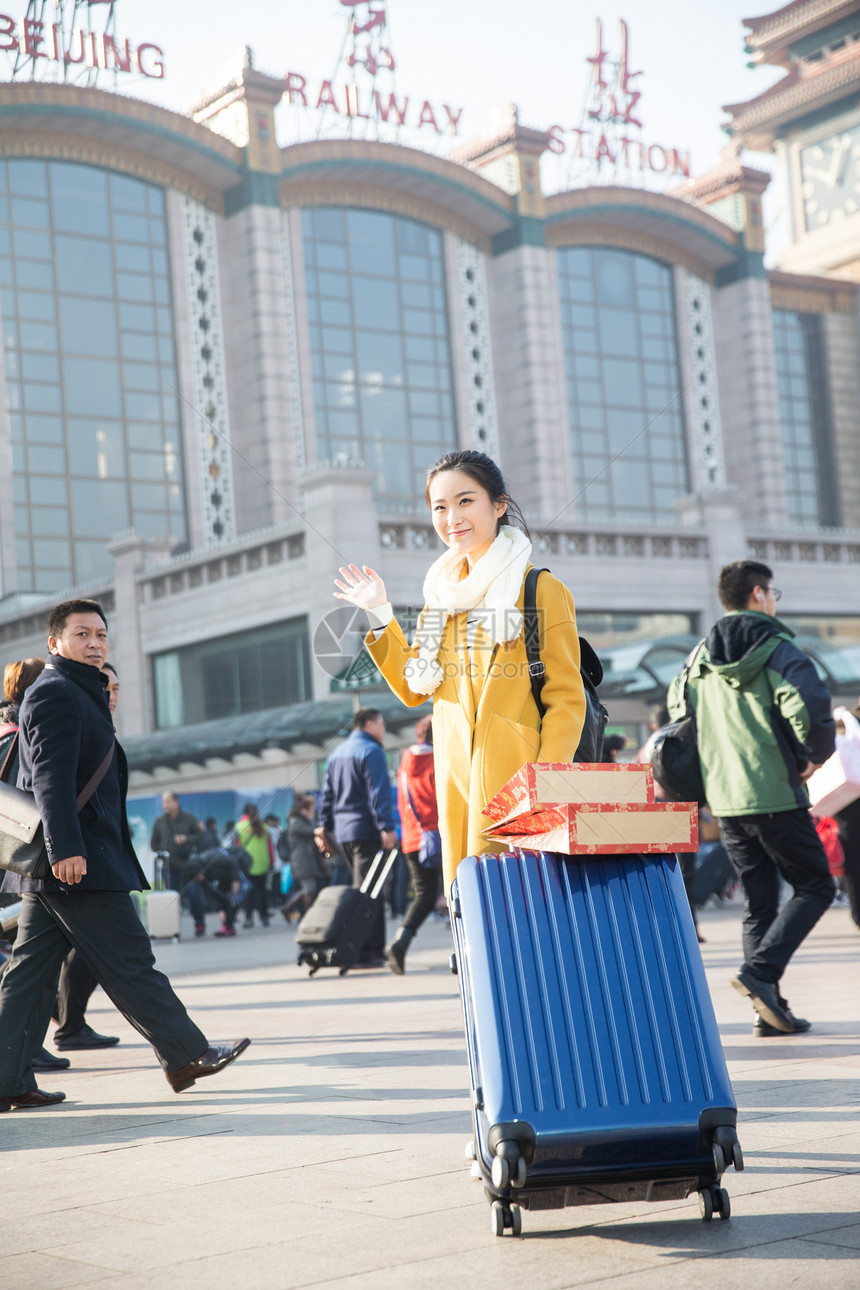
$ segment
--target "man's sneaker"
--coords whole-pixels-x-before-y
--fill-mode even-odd
[[[765,981],[746,970],[743,969],[731,979],[731,984],[740,993],[750,998],[755,1010],[763,1020],[780,1032],[787,1034],[795,1033],[794,1020],[787,1008],[783,1006],[776,984]]]
[[[195,937],[204,937],[206,933],[205,923],[195,923]]]

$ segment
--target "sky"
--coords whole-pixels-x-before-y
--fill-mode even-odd
[[[579,124],[589,75],[585,57],[593,51],[596,17],[603,19],[606,46],[617,49],[620,18],[629,24],[631,65],[641,70],[643,138],[691,152],[694,172],[700,173],[714,164],[726,139],[720,128],[723,103],[741,101],[765,90],[781,73],[770,66],[749,71],[743,47],[743,17],[770,9],[747,0],[626,0],[620,7],[601,0],[396,0],[386,0],[393,49],[397,62],[397,91],[463,109],[459,132],[465,139],[485,132],[497,108],[516,102],[522,123],[542,127]],[[116,0],[118,33],[137,42],[149,40],[164,48],[166,70],[163,82],[123,76],[122,90],[178,109],[217,80],[239,46],[250,45],[256,66],[277,76],[295,70],[314,82],[330,76],[338,58],[349,9],[336,0],[179,0]],[[24,9],[24,0],[6,0],[5,10]]]

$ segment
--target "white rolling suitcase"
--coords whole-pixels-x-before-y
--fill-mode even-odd
[[[163,888],[163,860],[156,856],[155,869],[155,889],[142,894],[142,920],[151,939],[172,939],[178,943],[181,934],[180,925],[181,910],[180,895],[177,891]]]

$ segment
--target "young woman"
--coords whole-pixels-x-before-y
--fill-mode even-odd
[[[252,885],[245,916],[245,926],[250,927],[253,922],[253,911],[256,906],[263,927],[269,925],[267,877],[274,860],[274,851],[268,829],[260,817],[257,807],[252,803],[245,803],[242,815],[236,824],[235,833],[238,843],[250,856],[251,864],[247,875]]]
[[[585,714],[585,698],[579,670],[579,646],[572,594],[547,572],[538,579],[537,601],[542,657],[546,670],[542,695],[545,711],[542,721],[532,694],[522,623],[524,579],[530,565],[531,543],[518,507],[509,496],[501,471],[486,454],[464,449],[441,457],[428,472],[426,496],[435,530],[448,549],[431,567],[424,581],[424,606],[411,647],[394,617],[382,578],[371,567],[341,567],[335,596],[367,611],[371,627],[365,644],[388,684],[404,703],[414,707],[433,696],[433,735],[445,888],[449,887],[458,863],[465,856],[499,849],[482,835],[491,822],[483,813],[485,805],[526,761],[570,762],[578,745]]]

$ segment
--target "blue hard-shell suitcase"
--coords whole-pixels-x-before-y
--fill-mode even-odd
[[[492,1207],[492,1232],[522,1231],[522,1210],[621,1201],[680,1199],[698,1191],[702,1218],[729,1218],[730,1202],[720,1178],[728,1165],[744,1168],[736,1131],[737,1112],[678,862],[674,855],[574,857],[524,852],[467,858],[459,865],[451,893],[457,968],[465,1017],[475,1133],[470,1153],[477,1160]]]

